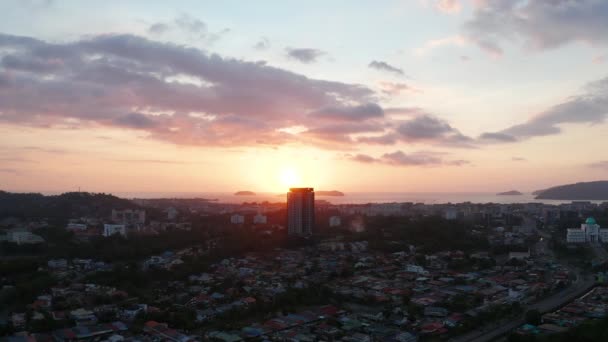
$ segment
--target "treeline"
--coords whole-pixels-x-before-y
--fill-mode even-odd
[[[38,193],[12,193],[0,191],[0,218],[5,217],[14,217],[22,219],[48,219],[51,223],[64,222],[70,218],[87,216],[100,217],[105,217],[110,215],[112,209],[121,209],[138,208],[138,206],[129,200],[119,198],[110,194],[98,193],[74,192],[66,193],[59,195],[45,196]]]
[[[485,236],[472,234],[473,227],[464,222],[447,220],[437,216],[414,218],[390,216],[376,216],[367,218],[366,226],[367,230],[366,234],[373,248],[390,252],[402,250],[410,244],[429,253],[448,250],[459,250],[466,251],[483,250],[489,246]]]
[[[603,342],[608,341],[608,318],[604,318],[597,320],[590,320],[583,323],[576,327],[572,328],[566,332],[547,335],[536,336],[532,335],[521,335],[514,333],[508,337],[508,342],[569,342],[573,341],[582,342]]]

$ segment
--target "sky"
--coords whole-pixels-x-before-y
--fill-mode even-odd
[[[0,2],[0,189],[11,191],[56,192],[83,190],[97,192],[228,192],[242,190],[281,192],[292,186],[310,186],[323,190],[336,189],[347,192],[493,192],[511,190],[532,191],[560,184],[608,179],[608,0],[520,0],[236,1],[110,1],[7,0]]]

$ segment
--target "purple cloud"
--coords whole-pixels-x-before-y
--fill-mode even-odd
[[[382,61],[373,60],[373,61],[369,63],[368,67],[374,69],[391,73],[396,74],[402,76],[404,75],[404,71],[401,69]]]
[[[373,163],[385,164],[395,166],[462,166],[470,163],[469,161],[463,160],[444,160],[442,157],[443,153],[428,152],[422,151],[410,153],[405,153],[401,151],[396,151],[391,153],[386,153],[377,158],[363,154],[358,154],[353,156],[349,156],[349,159],[353,161],[370,164]]]
[[[502,54],[501,43],[506,42],[522,42],[526,47],[537,50],[552,49],[571,42],[583,42],[598,45],[608,45],[608,19],[608,2],[601,0],[537,0],[533,1],[519,0],[485,0],[479,1],[472,18],[465,24],[464,29],[466,36],[478,45],[482,49],[494,54]]]
[[[483,133],[480,137],[481,140],[500,142],[513,142],[538,136],[542,136],[558,134],[561,132],[560,125],[581,123],[594,124],[604,122],[608,114],[608,77],[591,83],[586,86],[581,94],[569,98],[565,101],[559,104],[555,105],[540,113],[523,123],[515,125],[498,132]]]
[[[245,145],[262,141],[272,144],[280,144],[296,138],[276,130],[295,125],[309,126],[308,113],[342,107],[342,115],[350,107],[357,113],[366,108],[377,114],[382,109],[373,103],[375,95],[369,88],[360,85],[311,79],[299,74],[259,63],[226,58],[196,49],[168,43],[162,43],[131,35],[104,35],[64,44],[51,43],[31,38],[0,34],[0,46],[2,61],[0,71],[0,121],[31,125],[59,125],[68,122],[73,125],[85,126],[92,123],[141,130],[151,137],[179,144],[204,145]]]
[[[309,48],[286,48],[287,58],[293,59],[306,64],[312,63],[316,62],[319,57],[325,55],[325,52],[317,49]]]

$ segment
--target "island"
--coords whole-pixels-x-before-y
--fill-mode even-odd
[[[345,196],[345,194],[339,191],[335,190],[330,190],[332,191],[315,191],[315,195],[318,196],[335,196],[339,197],[341,196]]]
[[[593,181],[591,182],[581,182],[573,184],[562,185],[553,187],[540,191],[535,198],[538,199],[561,200],[608,200],[608,181]]]
[[[237,192],[233,194],[236,196],[255,196],[256,194],[255,192],[249,191],[237,191]]]
[[[512,191],[509,191],[497,193],[497,195],[502,196],[520,196],[524,194],[520,192],[515,190],[510,190]]]

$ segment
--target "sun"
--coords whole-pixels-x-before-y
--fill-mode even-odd
[[[280,180],[282,185],[288,188],[291,187],[297,186],[300,182],[301,180],[299,174],[292,168],[285,168],[281,170],[280,175]]]

